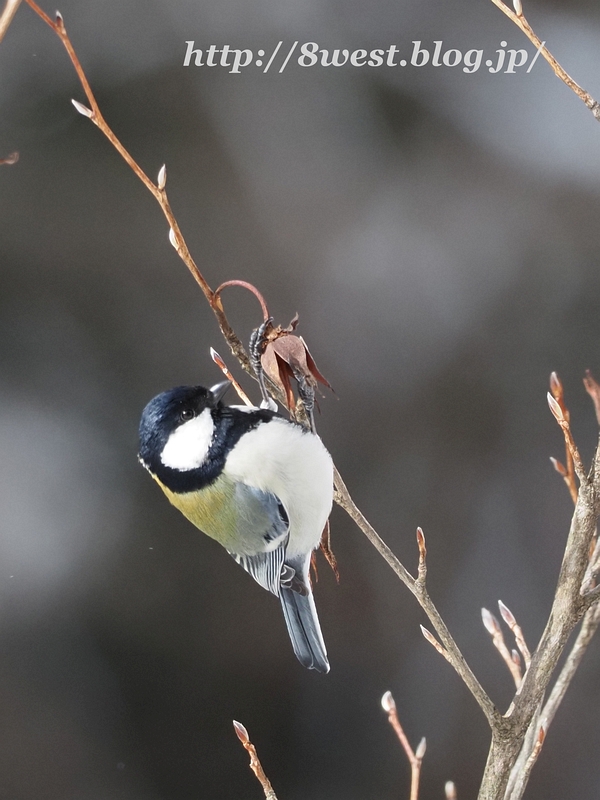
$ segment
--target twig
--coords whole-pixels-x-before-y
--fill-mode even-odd
[[[263,315],[263,321],[266,322],[269,318],[269,312],[264,297],[256,287],[246,281],[235,279],[233,280],[229,280],[221,283],[214,293],[214,297],[218,297],[225,288],[235,286],[244,288],[254,294],[259,301]]]
[[[552,55],[535,33],[526,19],[523,15],[519,0],[517,7],[520,13],[516,13],[511,9],[501,0],[491,0],[495,5],[521,29],[551,66],[554,72],[585,104],[597,120],[600,120],[600,106],[589,93],[582,88],[573,80]]]
[[[2,41],[21,3],[21,0],[7,0],[4,8],[0,16],[0,42]]]
[[[480,706],[492,728],[502,727],[502,717],[470,668],[431,599],[428,593],[424,582],[414,578],[376,532],[353,501],[338,471],[334,468],[335,500],[349,515],[400,579],[414,595],[428,617],[442,641],[443,647],[441,651],[465,683]]]
[[[424,587],[425,586],[427,573],[426,556],[427,552],[424,534],[422,528],[418,527],[416,532],[419,555],[418,572],[417,583]]]
[[[565,662],[553,688],[543,708],[541,716],[541,723],[543,727],[547,731],[578,668],[590,642],[600,624],[600,605],[595,605],[586,612],[583,619],[581,628],[574,644]]]
[[[552,413],[556,419],[563,433],[565,439],[565,443],[568,453],[572,459],[575,472],[580,483],[585,481],[586,477],[585,469],[580,455],[575,443],[571,432],[568,413],[558,401],[553,396],[549,391],[547,397],[549,406]]]
[[[600,484],[600,452],[597,448],[591,473],[593,480],[579,470],[580,486],[549,618],[539,643],[532,656],[530,666],[504,718],[512,729],[510,736],[492,735],[492,743],[479,794],[480,800],[496,800],[503,797],[511,771],[522,749],[524,740],[542,700],[557,663],[571,633],[586,610],[587,601],[579,594],[587,565],[590,546],[595,534]],[[549,402],[567,439],[570,434],[570,429],[556,401],[551,395]],[[578,471],[578,454],[573,444],[575,470]],[[558,409],[558,413],[552,406],[553,402]]]
[[[231,327],[225,315],[220,297],[213,292],[193,259],[171,208],[166,191],[166,170],[164,166],[159,170],[157,185],[149,178],[122,144],[104,119],[66,30],[62,16],[57,11],[55,23],[33,0],[25,0],[32,9],[58,36],[66,49],[89,103],[89,108],[73,100],[75,108],[94,123],[109,141],[158,202],[169,225],[169,238],[176,251],[189,270],[205,296],[216,317],[222,333],[232,352],[246,371],[253,375],[247,354],[241,342]]]
[[[520,800],[523,794],[533,768],[541,751],[545,740],[546,732],[542,725],[537,730],[537,735],[528,757],[521,769],[518,770],[510,795],[507,794],[507,800]]]
[[[242,401],[247,406],[252,408],[254,404],[250,400],[238,382],[232,374],[220,355],[211,346],[210,353],[212,359],[221,370],[226,378],[230,381],[235,390]]]
[[[524,660],[526,668],[529,668],[531,661],[531,655],[528,647],[525,641],[522,631],[510,609],[499,599],[498,604],[501,615],[504,621],[510,629],[514,636],[518,648]]]
[[[539,730],[540,730],[540,720],[542,701],[538,706],[530,724],[523,742],[521,749],[515,762],[510,772],[506,790],[503,800],[520,800],[525,788],[527,781],[523,782],[522,777],[531,756],[537,746]]]
[[[434,648],[441,655],[450,663],[452,663],[451,657],[446,649],[440,644],[429,630],[422,625],[420,625],[420,629],[424,637]]]
[[[520,800],[524,792],[527,780],[523,780],[523,773],[528,777],[543,743],[539,739],[540,725],[546,735],[551,724],[592,638],[600,624],[600,606],[587,607],[579,633],[547,700],[541,702],[532,721],[518,758],[512,770],[506,794],[507,800]],[[594,596],[589,593],[600,557],[600,543],[592,537],[592,553],[582,581],[581,592],[586,604],[593,603]],[[594,404],[597,419],[600,425],[600,388],[588,369],[583,382]],[[568,419],[568,411],[564,403],[562,385],[554,372],[551,377],[551,386],[554,396]],[[565,470],[556,468],[565,477]]]
[[[486,629],[491,636],[493,644],[497,649],[508,668],[513,678],[517,690],[521,683],[522,677],[520,663],[514,659],[513,655],[506,645],[501,627],[497,619],[488,609],[482,608],[481,612],[483,624]]]
[[[404,750],[411,767],[411,777],[410,800],[418,800],[420,776],[422,763],[426,750],[426,739],[422,738],[415,752],[411,746],[398,718],[397,709],[394,699],[390,691],[386,691],[381,700],[382,707],[388,715],[388,720],[396,734]]]
[[[250,741],[248,732],[243,724],[234,720],[233,724],[236,735],[246,750],[250,755],[250,766],[261,785],[263,789],[266,800],[277,800],[277,798],[271,784],[264,771],[257,754],[255,746]]]
[[[555,468],[563,477],[571,496],[574,504],[577,498],[577,486],[575,480],[574,466],[573,457],[570,450],[569,443],[565,440],[565,458],[566,468],[560,462],[553,458],[551,460]],[[552,395],[560,407],[563,416],[568,424],[570,422],[570,413],[564,401],[564,391],[563,386],[556,372],[553,371],[550,376],[550,388]]]

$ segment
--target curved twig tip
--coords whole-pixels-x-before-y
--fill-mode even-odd
[[[256,296],[260,303],[263,314],[263,321],[266,322],[270,317],[265,299],[259,290],[254,285],[242,280],[237,279],[233,280],[230,280],[223,283],[214,291],[213,296],[216,300],[218,298],[224,288],[231,286],[239,286],[246,289],[251,292]]]

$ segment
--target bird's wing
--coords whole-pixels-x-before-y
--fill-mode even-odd
[[[289,535],[289,521],[285,510],[276,495],[255,488],[239,482],[236,486],[236,506],[239,512],[239,521],[240,533],[248,549],[254,549],[259,552],[250,555],[228,551],[235,561],[243,567],[261,586],[277,596],[280,594],[280,583]]]

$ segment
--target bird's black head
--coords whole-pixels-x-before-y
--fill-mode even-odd
[[[148,403],[143,411],[139,429],[139,457],[144,466],[156,472],[164,448],[171,435],[177,428],[199,416],[207,409],[215,409],[221,405],[221,399],[230,384],[228,380],[209,389],[199,386],[180,386],[159,394]]]

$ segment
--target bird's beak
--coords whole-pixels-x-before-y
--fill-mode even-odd
[[[211,387],[209,391],[212,401],[212,403],[215,407],[221,400],[230,386],[231,386],[231,382],[228,379]]]

